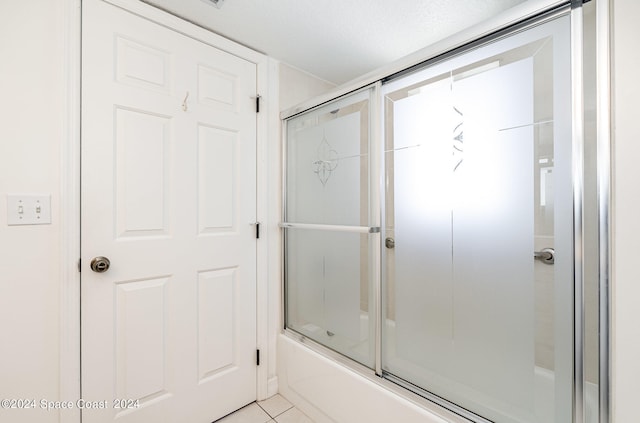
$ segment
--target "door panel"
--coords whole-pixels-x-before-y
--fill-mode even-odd
[[[117,285],[116,290],[116,343],[116,375],[117,381],[116,392],[118,398],[134,398],[143,401],[167,393],[165,381],[166,357],[165,338],[167,333],[164,316],[166,312],[164,305],[167,299],[166,289],[171,280],[167,277],[124,282]]]
[[[83,410],[83,422],[212,421],[256,399],[255,347],[256,245],[253,226],[256,210],[256,120],[255,116],[256,76],[255,65],[103,2],[92,0],[83,2],[82,239],[82,396],[87,401],[108,401],[106,410]],[[105,273],[92,272],[89,264],[95,256],[107,256],[112,264]],[[116,409],[111,402],[116,399],[137,400],[133,409]]]
[[[170,213],[168,209],[169,191],[169,162],[168,150],[170,143],[170,132],[171,118],[167,116],[160,116],[144,110],[129,110],[117,107],[115,113],[115,174],[116,228],[117,238],[158,236],[156,235],[168,235]],[[139,165],[145,163],[144,167]]]
[[[384,237],[394,241],[383,249],[385,306],[382,367],[386,376],[403,384],[408,383],[494,422],[559,422],[571,420],[571,401],[564,398],[572,392],[571,366],[572,356],[572,313],[573,226],[565,221],[572,216],[570,101],[569,18],[562,17],[389,82],[383,86],[385,124],[385,176]],[[551,266],[535,259],[535,251],[555,247],[557,260]],[[554,318],[542,328],[541,319]],[[552,350],[551,354],[540,354],[545,347]]]
[[[369,87],[296,116],[287,121],[286,168],[286,192],[285,269],[286,326],[369,367],[374,367],[374,327],[373,285],[376,272],[370,252],[380,234],[371,232],[371,227],[377,227],[375,213],[370,206],[371,170],[372,158],[370,154],[371,106],[374,90]]]
[[[208,379],[213,377],[219,372],[232,367],[234,363],[234,341],[237,337],[233,323],[234,317],[236,290],[237,270],[233,268],[201,272],[198,276],[198,343],[199,347],[198,362],[198,370],[199,382],[204,382]]]
[[[214,233],[225,231],[233,231],[237,229],[237,223],[234,218],[237,212],[237,206],[235,201],[237,180],[236,151],[238,142],[236,133],[231,130],[199,125],[198,130],[198,159],[199,213],[198,211],[199,234]]]

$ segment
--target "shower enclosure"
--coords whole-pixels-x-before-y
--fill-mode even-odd
[[[597,348],[597,324],[584,326],[598,310],[588,300],[597,294],[597,282],[597,228],[594,137],[576,93],[589,97],[590,89],[583,84],[583,57],[576,55],[570,13],[560,11],[420,66],[386,77],[378,82],[285,119],[284,249],[285,253],[285,328],[366,366],[378,375],[474,421],[517,422],[598,422],[598,369],[588,369]]]

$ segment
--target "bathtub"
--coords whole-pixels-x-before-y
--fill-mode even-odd
[[[323,354],[286,334],[279,334],[278,339],[278,385],[280,393],[317,423],[349,423],[356,422],[379,423],[397,422],[408,423],[463,423],[467,420],[424,399],[384,379],[358,371],[344,364],[341,359]],[[545,404],[553,404],[554,372],[536,367],[535,376],[537,407],[540,411],[541,421],[545,423],[552,421],[552,409],[545,410]],[[585,423],[597,423],[598,386],[587,382],[585,389]]]

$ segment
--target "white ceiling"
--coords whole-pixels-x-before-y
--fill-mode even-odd
[[[144,0],[150,3],[272,57],[338,85],[416,51],[460,30],[482,21],[526,0],[296,0],[226,0],[221,9],[215,7],[207,0]]]

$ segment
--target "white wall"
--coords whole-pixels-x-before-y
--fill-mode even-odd
[[[10,398],[59,400],[60,271],[60,162],[64,116],[63,103],[63,54],[62,1],[36,0],[32,1],[0,1],[0,334],[0,398]],[[43,193],[52,195],[52,225],[7,227],[6,193]],[[51,422],[59,420],[56,411],[31,410],[0,410],[0,421],[23,422]]]
[[[288,65],[281,62],[279,72],[280,70],[280,110],[285,110],[307,100],[325,93],[335,87],[335,84],[329,82],[316,77],[315,76]]]
[[[636,0],[614,0],[613,5],[613,73],[613,160],[614,164],[613,179],[613,282],[613,373],[613,403],[615,423],[638,422],[638,400],[640,396],[640,180],[640,108],[637,103],[640,98],[640,85],[637,80],[640,67],[640,51],[637,44],[640,39],[640,2]]]

